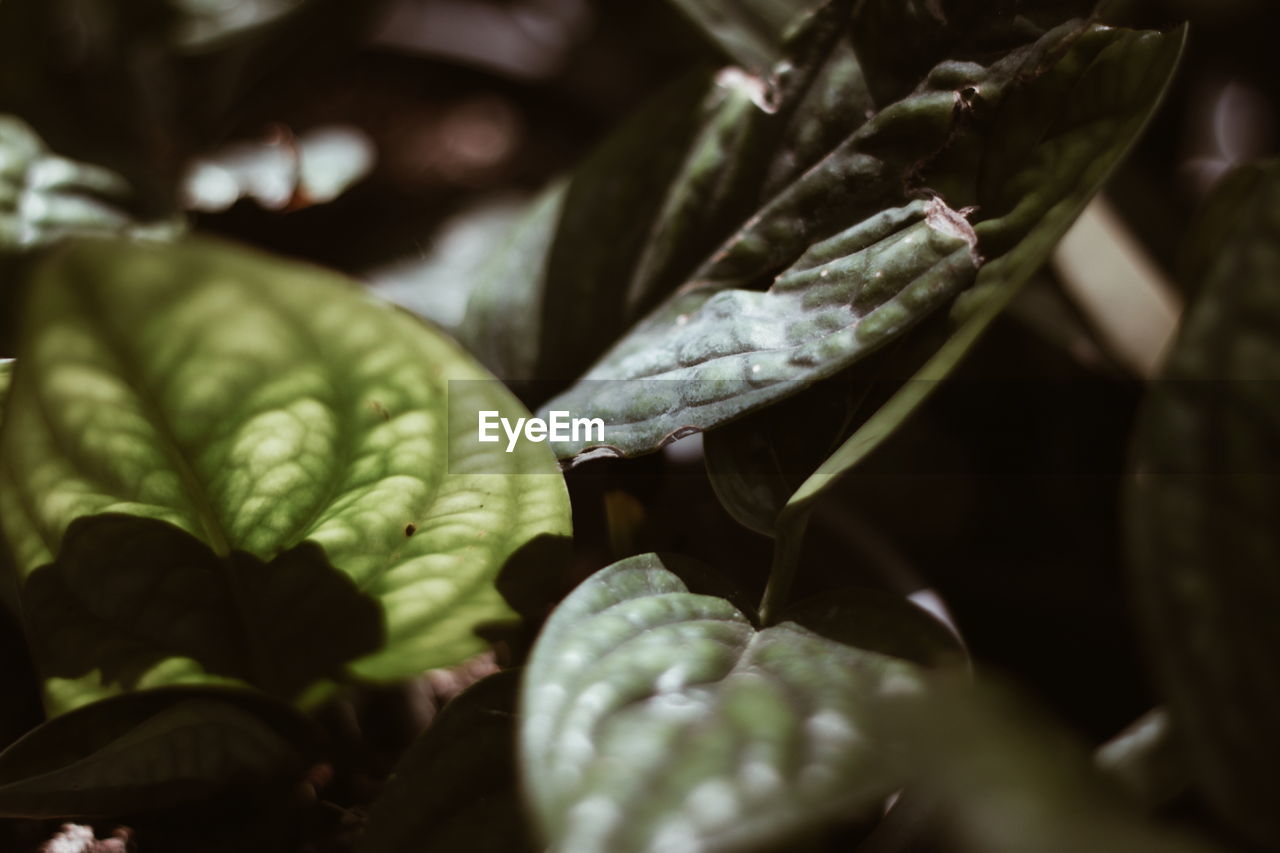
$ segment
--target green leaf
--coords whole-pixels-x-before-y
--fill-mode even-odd
[[[1131,572],[1147,645],[1177,729],[1186,741],[1196,781],[1219,813],[1262,848],[1280,844],[1280,821],[1275,810],[1274,770],[1280,760],[1280,736],[1274,724],[1280,713],[1280,621],[1280,534],[1274,514],[1280,503],[1280,480],[1269,466],[1280,456],[1280,398],[1274,393],[1280,378],[1280,167],[1273,163],[1225,183],[1212,207],[1231,219],[1207,222],[1214,249],[1196,268],[1204,277],[1193,285],[1198,295],[1186,318],[1161,380],[1150,388],[1135,436],[1136,477],[1129,483],[1127,514]]]
[[[1091,26],[1061,28],[988,67],[944,62],[912,96],[882,111],[770,201],[692,277],[692,281],[618,343],[576,386],[544,407],[604,419],[606,444],[623,456],[646,452],[692,429],[706,429],[778,401],[856,362],[973,283],[977,271],[973,240],[987,260],[977,284],[957,310],[991,316],[1042,261],[1146,123],[1176,64],[1183,37]],[[939,199],[893,206],[909,173],[953,204],[978,204],[982,213],[974,227]],[[780,268],[786,269],[766,292],[746,288]],[[556,447],[562,458],[580,453],[585,445],[568,443]],[[953,338],[945,358],[971,344]],[[976,337],[988,316],[965,336]]]
[[[357,849],[362,853],[397,853],[408,850],[465,850],[499,853],[537,850],[523,816],[517,781],[515,709],[519,676],[515,671],[505,671],[484,679],[447,704],[400,761],[371,810],[364,837]]]
[[[228,795],[261,796],[268,788],[285,789],[298,781],[316,749],[313,725],[288,707],[250,692],[218,689],[172,688],[113,698],[64,715],[39,726],[0,754],[0,818],[104,817],[153,811]]]
[[[838,2],[810,19],[786,40],[792,69],[771,86],[734,70],[716,75],[697,69],[671,84],[606,140],[568,180],[552,184],[515,228],[471,296],[459,337],[491,370],[506,379],[540,378],[564,383],[579,374],[645,312],[687,280],[689,273],[759,206],[761,193],[805,170],[829,143],[865,120],[867,105],[858,95],[859,69],[847,50],[832,51],[848,10]]]
[[[525,789],[544,835],[554,849],[576,851],[729,851],[754,849],[819,828],[828,818],[877,809],[900,780],[886,769],[888,745],[865,723],[864,713],[877,693],[921,689],[918,666],[826,639],[790,621],[759,632],[743,614],[723,599],[691,593],[656,554],[627,559],[595,574],[568,596],[546,623],[525,673],[521,697],[520,757]]]
[[[853,420],[831,417],[806,427],[807,442],[771,443],[767,449],[734,438],[806,419],[820,407],[833,408],[843,396],[874,381],[877,373],[858,367],[825,388],[816,388],[811,396],[744,419],[731,434],[707,436],[707,457],[718,492],[741,520],[769,533],[777,530],[779,482],[794,482],[795,472],[813,471],[785,505],[786,525],[803,515],[817,498],[877,448],[923,404],[941,380],[945,380],[1041,264],[1139,136],[1160,101],[1176,67],[1185,39],[1185,29],[1167,35],[1097,28],[1077,36],[1071,51],[1050,71],[1010,97],[1007,116],[989,139],[990,174],[980,199],[995,216],[974,226],[981,245],[987,253],[1005,252],[984,265],[973,288],[961,295],[950,313],[948,330],[932,351],[910,346],[892,366],[892,374],[912,377],[867,417]],[[809,467],[813,446],[825,447],[843,438],[844,444],[814,471]],[[754,499],[756,509],[740,509]]]
[[[286,694],[345,657],[347,674],[392,680],[463,660],[486,647],[475,630],[513,615],[495,585],[520,554],[569,532],[566,488],[547,449],[531,443],[508,455],[501,446],[474,443],[478,408],[521,412],[513,397],[449,341],[334,274],[210,241],[190,240],[171,245],[83,242],[58,250],[34,272],[22,324],[25,334],[0,437],[0,522],[26,596],[53,603],[48,611],[121,636],[99,650],[115,667],[47,683],[54,712],[128,687],[235,677]],[[175,527],[81,521],[82,542],[68,542],[73,522],[106,513],[138,516]],[[376,602],[383,639],[378,648],[350,658],[370,641],[367,598]],[[35,649],[58,646],[57,618],[41,619]],[[160,624],[171,613],[201,614],[178,626]],[[49,661],[63,672],[69,658],[55,654]],[[216,625],[228,634],[214,653]],[[156,548],[135,537],[158,537]]]

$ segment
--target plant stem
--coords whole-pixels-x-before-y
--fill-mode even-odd
[[[762,628],[771,625],[788,601],[796,573],[809,517],[809,511],[806,507],[793,515],[783,512],[778,521],[771,571],[759,609]]]

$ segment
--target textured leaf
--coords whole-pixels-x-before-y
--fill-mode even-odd
[[[484,679],[447,704],[401,760],[370,813],[365,835],[358,849],[363,853],[400,853],[407,850],[465,850],[500,853],[536,850],[522,813],[517,781],[515,708],[519,675],[511,670]]]
[[[850,365],[974,282],[974,232],[989,269],[974,298],[986,297],[999,282],[1029,277],[1137,135],[1164,89],[1180,49],[1181,37],[1095,27],[1065,27],[989,66],[945,62],[914,95],[880,112],[769,202],[696,273],[688,285],[629,333],[573,389],[545,406],[606,420],[606,443],[625,455],[648,451],[691,429],[706,429],[783,398]],[[972,231],[962,216],[939,200],[887,207],[910,174],[953,204],[977,204],[983,215]],[[767,292],[738,289],[789,265]],[[564,443],[556,452],[569,458],[585,447]]]
[[[707,437],[707,458],[717,491],[741,520],[768,533],[775,529],[782,484],[794,483],[797,472],[814,472],[795,491],[785,512],[798,517],[823,492],[872,452],[908,418],[952,371],[1040,265],[1142,131],[1162,97],[1180,57],[1186,31],[1162,35],[1099,28],[1083,34],[1056,67],[1010,98],[1008,118],[989,139],[990,163],[985,169],[981,206],[995,215],[974,226],[986,253],[1005,252],[984,265],[973,288],[962,295],[950,313],[951,330],[931,352],[912,347],[885,372],[912,377],[866,418],[826,417],[823,423],[806,426],[806,442],[767,444],[740,439],[754,433],[777,434],[777,426],[807,419],[824,409],[830,411],[877,380],[877,373],[860,365],[826,387],[772,410],[748,417],[723,436],[714,432]],[[826,447],[843,438],[845,443],[815,470],[810,465],[814,447]]]
[[[570,851],[751,850],[822,825],[827,818],[877,808],[899,781],[885,769],[886,745],[864,724],[863,713],[878,692],[920,689],[918,668],[908,662],[830,641],[790,621],[758,632],[743,614],[723,599],[693,594],[654,554],[627,559],[595,574],[574,591],[550,617],[534,649],[521,691],[520,757],[525,789],[552,849]]]
[[[249,796],[268,786],[285,786],[300,779],[316,746],[310,724],[287,707],[250,692],[215,689],[172,688],[113,698],[56,718],[34,730],[0,754],[0,816],[36,818],[118,816],[203,801],[225,794]]]
[[[821,154],[821,147],[865,120],[867,104],[858,100],[859,70],[847,50],[831,51],[847,14],[847,2],[837,2],[816,15],[786,40],[791,70],[766,89],[761,81],[733,69],[717,75],[696,70],[671,85],[616,132],[567,180],[552,185],[515,229],[473,293],[459,336],[489,368],[505,379],[539,378],[567,383],[659,301],[686,280],[690,271],[759,206],[762,188],[791,179]]]
[[[545,448],[529,443],[513,454],[474,441],[477,407],[518,412],[518,403],[448,341],[332,274],[212,242],[194,240],[172,245],[84,242],[58,251],[34,273],[22,329],[26,332],[0,437],[0,522],[25,591],[62,612],[123,636],[95,648],[103,657],[86,677],[47,685],[55,710],[125,687],[207,679],[216,672],[293,694],[315,651],[324,670],[367,645],[370,627],[364,597],[377,602],[384,639],[377,650],[347,661],[346,670],[367,678],[396,678],[460,661],[484,648],[474,629],[512,614],[495,587],[500,569],[543,539],[568,533],[565,486]],[[107,514],[142,516],[165,526],[82,521],[75,549],[67,538],[76,519]],[[474,380],[446,406],[447,381]],[[215,654],[210,643],[218,625],[231,635]],[[52,649],[56,635],[31,638],[35,649]],[[173,612],[193,616],[177,626],[161,624]],[[65,670],[67,656],[41,663]],[[226,607],[241,618],[225,624]]]
[[[1280,761],[1280,736],[1274,723],[1280,715],[1280,620],[1280,529],[1274,516],[1280,504],[1280,478],[1273,466],[1280,453],[1280,221],[1280,166],[1272,164],[1225,183],[1216,210],[1230,206],[1230,227],[1210,221],[1214,260],[1197,267],[1204,275],[1162,378],[1150,391],[1135,438],[1137,473],[1127,498],[1132,577],[1148,646],[1176,726],[1186,740],[1197,782],[1219,812],[1262,848],[1280,844],[1275,768]]]

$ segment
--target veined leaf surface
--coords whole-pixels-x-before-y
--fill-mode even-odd
[[[546,448],[530,444],[512,455],[474,442],[475,406],[516,412],[520,406],[451,342],[391,307],[376,303],[333,274],[213,242],[192,240],[168,246],[88,241],[59,250],[33,274],[23,324],[25,335],[0,436],[0,521],[27,599],[38,594],[42,614],[62,612],[113,637],[97,660],[47,654],[42,661],[54,711],[129,687],[228,678],[295,695],[314,645],[349,630],[368,631],[368,603],[374,603],[378,644],[347,644],[342,670],[359,676],[386,680],[457,662],[485,647],[474,630],[512,615],[495,585],[502,566],[534,539],[566,535],[569,525],[566,489]],[[135,524],[92,527],[104,540],[68,553],[67,531],[105,517],[138,517]],[[145,522],[163,527],[164,548],[135,547],[135,565],[113,558]],[[232,637],[213,660],[199,658],[219,624]],[[61,642],[55,617],[31,641],[49,651]],[[468,379],[466,404],[445,405],[451,379]],[[241,614],[228,625],[216,613]]]

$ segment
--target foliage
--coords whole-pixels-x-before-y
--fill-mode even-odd
[[[1194,851],[1280,844],[1275,816],[1280,608],[1275,472],[1255,469],[1278,455],[1280,170],[1251,164],[1223,183],[1187,242],[1188,318],[1132,434],[1136,478],[1125,485],[1125,551],[1146,648],[1156,670],[1161,738],[1125,737],[1094,763],[1079,740],[1004,685],[951,621],[919,604],[913,570],[877,577],[872,564],[902,564],[892,542],[915,534],[867,524],[849,496],[994,331],[1155,117],[1187,47],[1187,28],[1110,3],[949,0],[673,0],[672,22],[702,39],[576,167],[523,202],[508,194],[449,221],[435,252],[378,263],[369,283],[265,249],[252,226],[235,241],[209,233],[306,213],[337,216],[344,239],[378,230],[343,207],[370,169],[368,135],[340,130],[337,160],[304,160],[290,132],[226,145],[251,113],[321,60],[358,44],[381,4],[11,1],[0,3],[0,294],[12,317],[0,337],[0,582],[43,712],[8,732],[19,711],[0,713],[0,818],[133,822],[158,835],[200,820],[233,828],[235,849],[665,851],[897,849],[1001,850]],[[694,502],[595,492],[588,462],[669,474],[676,464],[654,453],[704,431],[705,468],[686,474],[715,491],[715,513],[752,529],[662,536]],[[269,212],[226,207],[251,188],[204,200],[190,175],[238,159],[297,167]],[[475,431],[489,414],[526,425],[561,412],[602,422],[605,436],[489,441]],[[1202,796],[1209,809],[1180,826],[1115,793],[1108,772],[1155,801]],[[863,525],[871,546],[817,550],[821,537]],[[677,540],[702,560],[636,543]],[[751,569],[762,541],[770,547],[767,579]],[[317,791],[347,822],[323,821]]]

